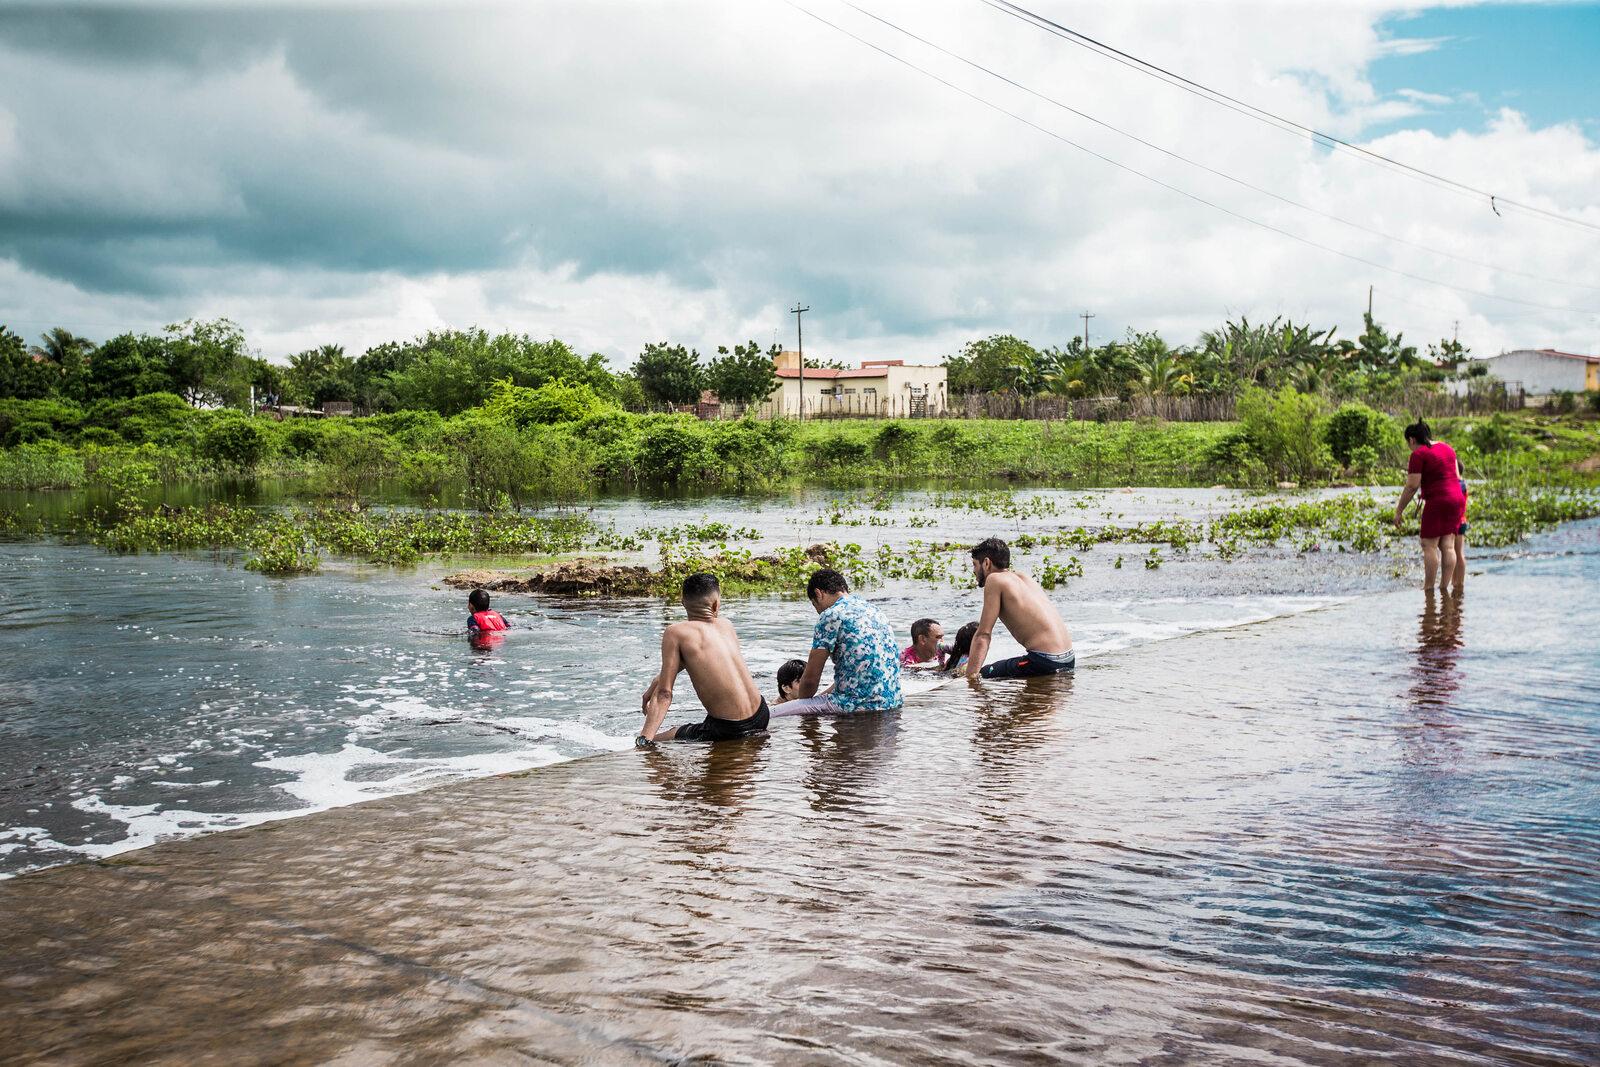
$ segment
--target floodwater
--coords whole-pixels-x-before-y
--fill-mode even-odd
[[[677,605],[507,596],[496,600],[517,629],[494,650],[473,650],[464,640],[465,596],[437,582],[456,565],[400,570],[332,560],[317,577],[281,580],[244,571],[231,554],[115,556],[91,547],[56,543],[0,543],[0,877],[63,862],[114,855],[167,838],[240,827],[469,778],[627,748],[640,723],[639,696],[657,667],[660,628],[682,614]],[[1231,565],[1173,553],[1159,571],[1144,568],[1145,546],[1106,545],[1084,554],[1086,575],[1055,591],[1085,660],[1115,649],[1321,607],[1354,593],[1394,584],[1389,561],[1348,558],[1314,568],[1295,552],[1263,553]],[[594,516],[624,531],[717,519],[757,531],[756,546],[855,540],[867,551],[913,539],[970,543],[985,536],[1183,515],[1200,519],[1241,501],[1209,490],[1152,490],[1135,493],[1022,493],[1058,503],[1057,514],[1014,519],[933,506],[927,494],[909,494],[892,510],[854,509],[835,526],[828,493],[774,501],[609,501]],[[764,691],[775,700],[774,672],[785,659],[806,656],[814,612],[797,592],[727,603]],[[909,643],[909,623],[922,616],[940,618],[948,636],[979,612],[979,596],[968,577],[958,586],[895,582],[869,590]],[[670,723],[701,716],[685,679]],[[913,514],[932,526],[904,525]],[[38,506],[71,506],[65,497]]]
[[[685,745],[576,760],[30,874],[0,886],[0,1057],[68,1062],[321,1062],[1592,1063],[1600,1040],[1600,523],[1574,524],[1473,576],[1465,601],[1427,601],[1413,589],[1376,592],[1244,626],[1101,647],[1072,678],[943,687],[914,696],[900,714],[779,723],[767,738],[709,748]],[[311,595],[312,582],[267,597]]]

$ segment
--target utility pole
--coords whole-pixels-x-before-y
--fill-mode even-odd
[[[805,378],[804,374],[803,335],[802,314],[810,310],[809,306],[802,306],[798,303],[789,312],[796,315],[797,329],[797,349],[799,360],[799,415],[802,422],[805,417],[804,386]]]
[[[1081,313],[1080,317],[1084,320],[1083,339],[1085,353],[1089,352],[1089,325],[1088,320],[1097,316],[1086,311]]]
[[[1369,296],[1367,308],[1367,316],[1370,320],[1372,314],[1373,302],[1373,286],[1369,284]]]

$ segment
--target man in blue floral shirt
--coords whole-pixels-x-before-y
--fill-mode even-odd
[[[825,569],[813,573],[806,592],[819,616],[814,629],[813,646],[798,687],[799,698],[772,708],[772,715],[833,714],[892,710],[901,706],[900,649],[892,626],[872,604],[850,593],[845,577],[835,570]],[[825,662],[834,660],[834,685],[827,693],[816,696]]]

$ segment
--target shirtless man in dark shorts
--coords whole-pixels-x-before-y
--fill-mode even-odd
[[[738,638],[731,624],[720,616],[720,586],[714,575],[700,573],[686,578],[682,588],[682,602],[689,619],[666,627],[661,643],[661,670],[642,694],[644,725],[635,743],[642,748],[666,740],[707,741],[734,740],[767,730],[769,709],[742,657]],[[659,730],[671,705],[676,678],[683,669],[688,671],[694,690],[708,712],[705,721]]]
[[[1072,671],[1076,665],[1070,633],[1062,618],[1042,589],[1028,576],[1009,569],[1010,557],[1008,545],[998,538],[989,538],[971,549],[973,569],[977,583],[984,592],[983,608],[965,672],[968,678],[1022,678]],[[1027,650],[1024,656],[1003,658],[985,667],[996,621],[1002,622],[1013,637]]]

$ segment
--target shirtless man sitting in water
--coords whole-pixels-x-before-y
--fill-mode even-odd
[[[666,740],[714,742],[741,738],[766,731],[770,713],[743,659],[737,635],[731,624],[720,616],[720,585],[713,575],[702,573],[686,577],[682,589],[682,602],[689,619],[668,626],[662,637],[660,671],[643,693],[642,702],[645,723],[635,743],[642,748]],[[705,721],[659,730],[670,707],[678,674],[685,669],[707,713]]]
[[[1074,670],[1075,660],[1071,636],[1057,609],[1030,576],[1009,570],[1010,556],[1006,542],[991,537],[971,549],[973,570],[977,583],[984,592],[982,612],[965,672],[968,678],[1024,678]],[[1007,658],[985,666],[996,621],[1002,622],[1014,638],[1027,650],[1024,656]]]

